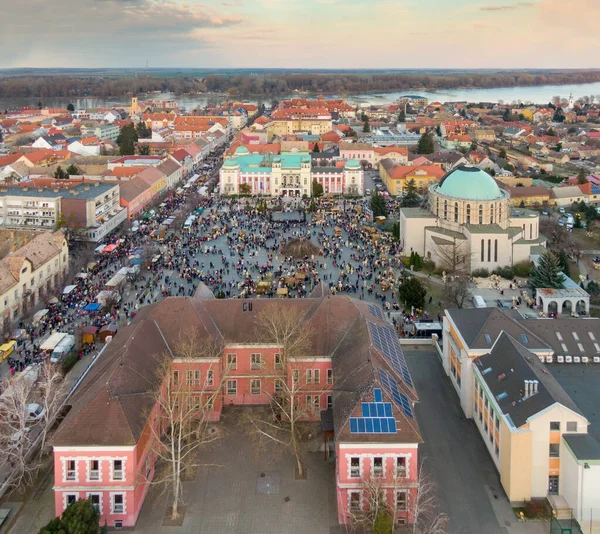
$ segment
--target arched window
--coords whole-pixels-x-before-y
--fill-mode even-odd
[[[487,261],[490,262],[491,262],[491,239],[488,239],[488,250]]]
[[[498,218],[499,224],[502,220],[502,205],[500,202],[498,210]]]
[[[467,204],[466,209],[466,224],[470,224],[470,217],[471,211],[470,204]]]
[[[483,224],[483,205],[479,205],[479,224]]]
[[[437,197],[436,200],[436,214],[439,218],[439,197]]]
[[[484,239],[482,239],[481,242],[481,262],[484,262]]]
[[[448,201],[444,200],[444,219],[447,219],[447,202]]]
[[[494,222],[494,206],[492,203],[490,206],[490,224],[493,224]]]
[[[458,222],[458,204],[459,203],[455,202],[454,207],[454,222]]]
[[[494,241],[494,261],[497,262],[498,260],[498,241],[496,238]]]

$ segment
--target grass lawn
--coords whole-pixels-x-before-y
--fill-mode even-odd
[[[591,237],[586,234],[586,229],[573,229],[572,236],[577,246],[581,250],[600,250],[600,231],[596,229],[593,231]]]

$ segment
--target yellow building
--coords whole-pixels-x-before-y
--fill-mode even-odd
[[[7,331],[14,321],[19,317],[37,306],[41,300],[48,296],[52,290],[60,289],[64,278],[68,272],[69,260],[69,254],[67,242],[64,235],[61,231],[51,232],[38,232],[1,229],[0,234],[0,242],[9,246],[10,253],[0,260],[0,299],[2,323],[2,328]]]
[[[547,369],[546,362],[556,361],[556,354],[581,354],[585,361],[597,353],[593,340],[600,335],[600,321],[591,319],[580,320],[566,319],[554,320],[550,329],[545,319],[525,319],[497,308],[447,310],[444,323],[443,348],[440,352],[444,368],[459,397],[465,416],[473,420],[499,473],[502,486],[511,502],[516,503],[538,498],[566,499],[572,508],[579,497],[571,482],[574,475],[567,441],[575,435],[587,435],[589,420]]]
[[[420,166],[409,165],[405,166],[399,165],[393,160],[389,158],[384,158],[379,163],[379,174],[382,181],[391,195],[402,195],[406,190],[406,185],[410,180],[414,180],[419,194],[425,194],[429,186],[440,181],[446,173],[440,166],[434,165],[418,165]]]

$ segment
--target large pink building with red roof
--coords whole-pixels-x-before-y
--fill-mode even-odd
[[[353,516],[368,511],[370,481],[376,480],[399,523],[410,522],[410,504],[414,500],[418,466],[418,447],[421,437],[413,409],[417,396],[396,335],[378,306],[343,296],[333,296],[318,285],[308,299],[254,300],[173,297],[141,309],[134,321],[117,334],[71,399],[72,408],[53,437],[55,476],[55,512],[59,516],[71,500],[91,498],[109,527],[134,527],[154,473],[153,429],[157,407],[154,394],[170,380],[198,387],[199,405],[207,407],[203,417],[217,421],[229,405],[268,404],[281,386],[271,371],[281,365],[283,348],[261,337],[260,315],[269,305],[291,310],[310,328],[310,357],[290,358],[286,381],[299,385],[299,405],[305,419],[321,420],[329,456],[335,452],[338,517],[340,524],[350,523]],[[194,359],[180,356],[176,347],[182,336],[193,334],[198,343],[219,341],[222,351]],[[169,355],[169,372],[159,373],[164,355]]]

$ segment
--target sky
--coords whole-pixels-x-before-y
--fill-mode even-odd
[[[148,61],[149,67],[300,68],[599,68],[600,62],[594,52],[600,45],[600,34],[595,26],[600,18],[600,0],[179,0],[3,0],[3,49],[0,55],[0,68],[23,67],[82,68],[114,67],[143,68]]]

